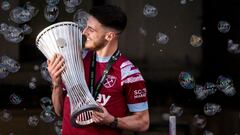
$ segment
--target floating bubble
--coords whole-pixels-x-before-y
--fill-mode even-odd
[[[185,5],[187,2],[187,0],[180,0],[180,4]]]
[[[14,22],[18,24],[21,24],[29,21],[35,16],[36,16],[39,11],[36,7],[32,6],[30,2],[26,2],[23,7],[17,7],[12,10],[11,11],[9,17],[10,15],[10,19]]]
[[[6,67],[7,66],[5,66],[1,64],[0,65],[0,79],[2,79],[8,76],[9,73]]]
[[[67,13],[71,13],[75,12],[77,8],[75,7],[77,6],[71,7],[65,6],[65,10]]]
[[[8,25],[5,23],[0,23],[0,34],[4,34],[7,33],[8,29]]]
[[[29,81],[29,88],[33,90],[34,89],[36,89],[37,85],[36,87],[36,83],[31,81],[30,83]]]
[[[49,110],[46,109],[42,111],[40,115],[41,120],[42,120],[46,123],[50,123],[54,121],[56,117],[55,113]]]
[[[194,92],[196,96],[197,99],[201,100],[205,99],[208,95],[208,91],[206,91],[202,85],[198,85],[198,83],[195,87]]]
[[[22,26],[22,27],[23,34],[27,35],[25,34],[31,34],[32,33],[32,29],[29,25],[25,24]]]
[[[63,0],[63,1],[65,5],[65,7],[67,7],[72,8],[77,6],[81,4],[80,3],[83,1],[81,0]]]
[[[156,17],[158,15],[158,11],[157,8],[149,4],[146,4],[144,7],[143,12],[144,16],[149,17]]]
[[[165,121],[169,121],[170,114],[168,113],[162,113],[161,118]]]
[[[57,120],[54,124],[54,129],[57,135],[62,135],[62,120]]]
[[[49,22],[53,22],[58,18],[59,12],[59,8],[57,6],[47,5],[46,4],[44,11],[44,15],[45,19]]]
[[[87,12],[82,9],[78,9],[74,14],[73,19],[73,21],[79,25],[81,31],[82,31],[86,28],[87,24],[88,17],[89,15]]]
[[[42,97],[40,100],[40,106],[41,106],[43,110],[51,110],[53,107],[51,99],[48,97]]]
[[[39,11],[39,9],[32,5],[31,6],[31,2],[29,1],[25,3],[24,8],[25,9],[29,11],[32,16],[33,17],[37,15]]]
[[[18,24],[20,24],[30,21],[33,16],[29,11],[21,7],[17,7],[13,9],[12,9],[9,16],[10,16],[10,19],[14,22]]]
[[[22,102],[22,98],[18,95],[14,93],[10,95],[9,99],[12,104],[17,105],[21,103]]]
[[[240,47],[238,43],[233,43],[233,40],[228,40],[228,51],[233,54],[237,54],[240,53]]]
[[[212,116],[216,114],[216,113],[221,111],[221,106],[217,104],[211,103],[206,103],[204,106],[204,111],[205,115],[210,116]]]
[[[195,86],[195,82],[194,78],[191,73],[182,71],[183,72],[180,72],[178,79],[181,86],[186,89],[193,89]]]
[[[211,95],[215,93],[217,90],[217,86],[213,83],[209,82],[206,82],[204,86],[204,89],[207,93],[207,95]]]
[[[38,71],[40,69],[39,65],[34,65],[33,69],[34,71]]]
[[[194,126],[202,129],[206,126],[207,122],[207,118],[205,116],[196,114],[195,116],[194,114],[193,120],[193,124]]]
[[[219,21],[218,23],[218,27],[217,25],[219,31],[222,33],[228,33],[231,27],[231,25],[226,21]]]
[[[46,0],[46,3],[49,5],[54,6],[58,4],[60,0]]]
[[[31,77],[30,81],[33,82],[35,82],[36,84],[37,80],[36,77]]]
[[[178,117],[182,115],[183,113],[183,108],[175,105],[176,104],[172,104],[170,107],[170,115],[173,115]]]
[[[141,27],[139,29],[140,34],[144,35],[145,37],[147,34],[147,33],[145,29]]]
[[[5,39],[8,41],[15,43],[17,43],[21,42],[24,38],[23,30],[21,28],[13,26],[8,26],[8,30],[3,34]]]
[[[19,71],[20,67],[20,64],[16,61],[9,57],[5,55],[4,55],[0,57],[0,64],[4,65],[7,69],[8,71],[14,73],[18,71]]]
[[[47,66],[47,62],[46,61],[42,63],[40,67],[41,75],[43,79],[49,82],[51,82],[51,78],[48,71]]]
[[[0,119],[5,122],[7,122],[11,120],[12,120],[13,117],[12,114],[9,110],[5,109],[4,110],[0,112]]]
[[[203,41],[201,37],[193,34],[190,39],[190,44],[194,47],[198,47],[202,45]]]
[[[163,45],[168,43],[169,39],[169,38],[166,34],[159,32],[156,34],[156,41],[158,44],[162,44]]]
[[[3,0],[1,4],[1,9],[5,11],[9,10],[11,5],[10,6],[9,0]]]
[[[65,6],[70,7],[74,7],[79,6],[82,2],[82,0],[63,0],[63,1],[65,5]]]
[[[33,116],[29,116],[28,121],[28,125],[31,127],[35,127],[39,124],[39,120],[37,116],[35,115],[31,115]]]
[[[216,84],[217,82],[217,85],[218,89],[224,93],[224,94],[228,96],[232,96],[236,94],[236,91],[234,86],[233,83],[232,79],[228,77],[226,77],[222,75],[221,74],[218,78]]]

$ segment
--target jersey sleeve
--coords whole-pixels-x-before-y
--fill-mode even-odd
[[[143,111],[148,109],[147,94],[147,88],[146,90],[145,82],[138,68],[134,66],[131,62],[127,60],[128,61],[123,62],[121,66],[120,65],[121,73],[121,84],[127,97],[127,102],[128,108],[130,112],[138,112]]]

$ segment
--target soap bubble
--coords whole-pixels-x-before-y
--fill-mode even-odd
[[[53,106],[51,99],[48,97],[42,97],[40,100],[40,104],[43,110],[50,110],[54,107]]]
[[[0,79],[2,79],[8,76],[9,72],[6,67],[7,66],[5,66],[2,64],[0,64]]]
[[[236,91],[234,86],[233,83],[232,79],[228,77],[221,75],[218,77],[216,84],[217,82],[217,85],[218,89],[224,93],[224,94],[228,96],[232,96],[236,94]]]
[[[6,67],[8,71],[14,73],[18,71],[19,71],[20,67],[20,64],[16,61],[9,57],[5,55],[4,55],[0,57],[0,64]]]
[[[203,41],[201,37],[193,34],[190,39],[190,44],[194,47],[198,47],[202,45]]]
[[[12,120],[13,116],[12,117],[12,112],[6,109],[4,109],[4,110],[0,112],[0,119],[5,122],[9,122],[8,121]]]
[[[18,95],[14,93],[10,95],[9,99],[12,104],[17,105],[21,103],[22,102],[22,98]]]
[[[1,9],[5,11],[9,10],[11,5],[10,6],[9,0],[3,0],[1,4]]]
[[[43,110],[40,115],[41,120],[42,120],[46,123],[50,123],[54,121],[56,117],[55,113],[50,110],[49,110],[45,109],[47,110]]]
[[[3,34],[4,36],[4,37],[6,40],[14,43],[18,43],[22,41],[24,38],[24,34],[22,29],[18,27],[12,26],[8,26],[7,32],[6,30]]]
[[[218,30],[222,33],[228,33],[230,31],[231,25],[226,21],[219,21],[218,24]]]
[[[205,99],[208,95],[208,91],[206,91],[202,85],[198,85],[198,83],[195,87],[194,92],[196,96],[197,99],[201,100]]]
[[[204,113],[208,116],[212,116],[216,114],[216,113],[221,111],[222,110],[220,105],[212,103],[206,103],[204,106]]]
[[[143,12],[144,16],[149,17],[156,17],[158,15],[158,11],[157,8],[149,4],[146,4],[144,7]]]
[[[193,120],[193,124],[194,126],[202,129],[206,126],[207,122],[207,118],[203,115],[200,115],[196,114],[195,116],[194,114]]]
[[[194,78],[191,73],[183,71],[181,72],[180,73],[178,79],[181,86],[186,89],[193,89],[195,86],[195,82]]]
[[[183,113],[183,108],[175,105],[176,104],[172,104],[170,107],[170,115],[173,115],[178,117],[182,115]]]
[[[48,71],[47,66],[47,62],[46,61],[42,63],[40,67],[41,75],[43,79],[49,82],[51,82],[51,78]]]
[[[85,11],[81,9],[78,10],[74,13],[73,20],[75,22],[79,25],[81,31],[82,31],[86,28],[87,24],[87,22],[89,14]]]
[[[159,32],[156,34],[156,42],[159,44],[164,45],[168,43],[169,39],[169,38],[166,34]]]
[[[62,133],[62,120],[57,120],[54,124],[54,128],[57,135],[61,135]]]
[[[45,19],[49,22],[53,22],[58,18],[59,12],[59,8],[57,6],[47,5],[46,6],[44,10],[44,15]]]
[[[28,125],[32,127],[36,127],[39,123],[39,120],[37,116],[35,115],[31,115],[33,116],[29,116],[28,121]]]
[[[60,0],[46,0],[46,3],[49,5],[54,6],[58,4]]]

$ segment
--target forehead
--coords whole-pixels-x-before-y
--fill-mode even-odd
[[[94,28],[99,28],[104,26],[94,17],[90,15],[88,18],[87,23],[88,26]]]

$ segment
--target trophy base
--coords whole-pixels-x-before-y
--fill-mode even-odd
[[[74,111],[71,116],[71,122],[72,126],[77,127],[82,127],[86,125],[91,124],[93,122],[91,118],[91,116],[93,111],[103,112],[104,111],[97,106],[97,105],[92,104],[90,105],[83,106],[78,110]]]

